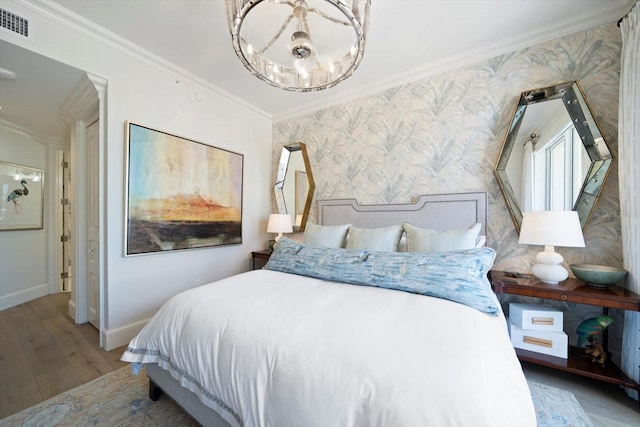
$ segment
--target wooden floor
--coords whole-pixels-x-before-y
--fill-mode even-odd
[[[75,324],[67,314],[70,295],[66,292],[43,297],[0,312],[0,419],[80,385],[125,365],[119,359],[126,347],[121,347],[108,352],[99,348],[99,333],[91,324]]]

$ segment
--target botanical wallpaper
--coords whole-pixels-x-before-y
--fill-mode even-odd
[[[576,80],[581,84],[596,119],[613,153],[617,155],[618,86],[621,48],[621,36],[615,22],[530,47],[478,63],[389,89],[368,97],[323,109],[308,115],[277,122],[273,127],[274,171],[283,145],[299,141],[306,143],[316,184],[315,199],[354,198],[364,204],[410,203],[423,194],[483,191],[489,193],[487,245],[497,250],[496,268],[527,273],[541,247],[521,245],[493,170],[521,91]],[[558,248],[566,264],[582,262],[622,267],[622,259],[617,167],[616,161],[585,232],[586,248]],[[570,333],[582,319],[601,314],[600,309],[589,306],[550,302],[565,310],[565,329],[574,343],[576,337]],[[622,318],[618,312],[610,339],[612,350],[619,349]],[[315,202],[309,220],[315,222]],[[516,298],[505,296],[503,303]]]

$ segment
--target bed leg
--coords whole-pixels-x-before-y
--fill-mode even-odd
[[[149,397],[152,401],[156,401],[160,398],[163,393],[162,389],[155,384],[150,378],[149,381]]]

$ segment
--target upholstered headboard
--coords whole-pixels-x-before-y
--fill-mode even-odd
[[[354,199],[317,200],[317,219],[319,225],[328,225],[351,224],[357,227],[368,228],[390,226],[407,222],[419,227],[442,231],[454,229],[466,228],[475,223],[480,222],[482,227],[479,235],[486,235],[487,205],[487,194],[483,192],[428,195],[421,195],[416,202],[411,204],[361,205]]]

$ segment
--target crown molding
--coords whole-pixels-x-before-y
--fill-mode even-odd
[[[443,60],[387,77],[385,79],[359,86],[335,96],[326,98],[319,102],[302,105],[298,105],[294,108],[283,111],[273,116],[274,123],[310,114],[318,110],[326,108],[376,94],[388,89],[417,81],[449,71],[468,66],[489,59],[506,54],[528,47],[606,24],[615,23],[629,8],[630,1],[626,0],[619,2],[608,2],[599,7],[583,13],[579,13],[570,19],[540,28],[535,31],[518,35],[484,47],[480,49],[475,48],[457,53]]]
[[[387,89],[424,79],[437,74],[471,65],[475,63],[547,41],[608,23],[615,22],[628,11],[635,0],[624,0],[605,2],[599,7],[583,13],[578,13],[570,19],[540,28],[533,32],[518,35],[493,44],[456,53],[445,59],[362,85],[356,86],[349,90],[324,98],[320,101],[300,104],[273,114],[266,112],[176,65],[111,32],[49,0],[30,1],[26,0],[13,0],[13,1],[68,28],[116,48],[127,55],[143,61],[155,68],[176,73],[180,78],[191,81],[206,88],[224,99],[265,119],[277,122],[309,114],[315,111],[376,94]]]
[[[60,138],[56,138],[46,135],[44,135],[33,130],[13,123],[3,119],[0,119],[0,127],[14,133],[31,139],[49,148],[59,149],[64,150],[69,149],[70,142]]]
[[[164,71],[168,70],[176,74],[181,79],[187,80],[206,88],[222,98],[265,119],[272,120],[272,116],[268,113],[218,87],[188,71],[178,66],[116,34],[50,0],[31,1],[27,0],[14,0],[14,2],[62,25],[84,35],[106,44],[137,60],[141,60],[153,67]]]
[[[91,81],[86,74],[76,87],[72,91],[64,102],[60,109],[62,119],[70,125],[75,125],[75,122],[81,120],[86,122],[89,121],[87,117],[95,117],[99,112],[98,94],[96,89]]]

